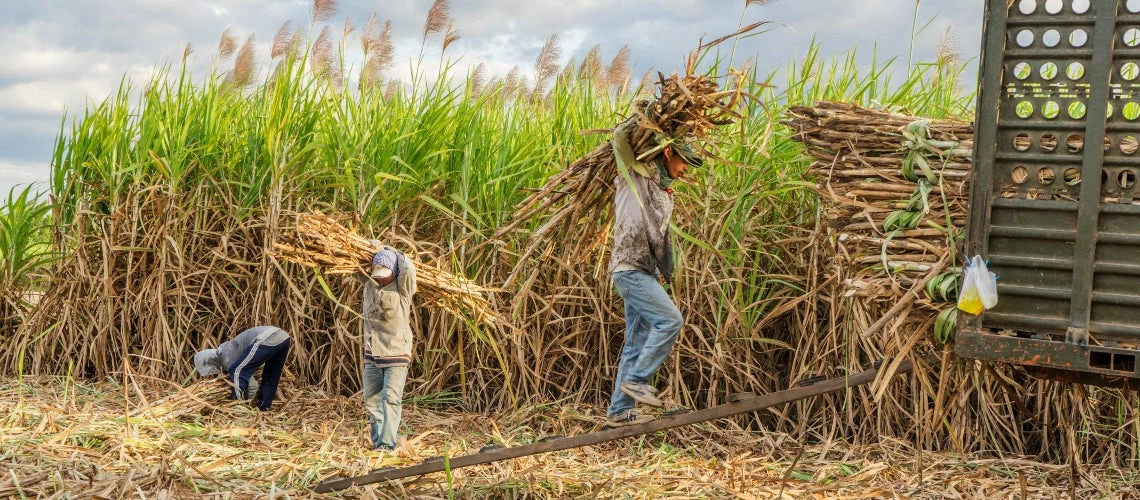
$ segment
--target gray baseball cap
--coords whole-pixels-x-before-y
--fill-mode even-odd
[[[218,351],[215,349],[206,349],[196,353],[193,360],[196,369],[200,376],[207,376],[221,374],[218,357]]]

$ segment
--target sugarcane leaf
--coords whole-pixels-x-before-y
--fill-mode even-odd
[[[810,472],[797,471],[793,471],[790,475],[790,477],[801,481],[809,481],[809,482],[813,480],[813,476]]]
[[[381,179],[396,181],[397,182],[404,182],[409,180],[409,178],[405,176],[392,174],[384,171],[380,171],[375,173],[375,177],[378,184]]]
[[[717,252],[717,250],[706,242],[703,241],[685,232],[671,222],[670,226],[673,232],[686,241],[704,250],[711,252]]]
[[[449,217],[449,219],[462,225],[469,230],[476,233],[480,231],[467,220],[443,204],[438,200],[426,194],[422,194],[416,197],[435,208]]]
[[[957,289],[957,276],[951,273],[941,284],[940,289],[943,298],[948,301],[956,298],[958,290]]]
[[[921,202],[921,208],[922,206],[921,214],[925,215],[925,214],[929,213],[930,208],[929,199],[929,195],[933,189],[933,187],[930,183],[919,180],[918,184],[918,188],[916,192],[917,197]]]
[[[759,344],[765,344],[791,350],[795,348],[793,346],[785,342],[776,339],[764,337],[734,337],[734,339],[751,342]]]
[[[914,152],[910,152],[904,157],[902,165],[902,172],[905,179],[912,181],[917,181],[914,171],[914,160],[913,158],[915,154]]]
[[[890,231],[884,236],[884,240],[880,250],[880,256],[883,267],[883,271],[889,275],[890,273],[890,268],[888,264],[888,253],[887,255],[888,243],[901,233],[897,231]]]
[[[937,177],[929,163],[923,155],[919,154],[915,156],[915,162],[917,163],[927,180],[932,183],[937,181]]]
[[[330,300],[332,300],[337,307],[345,309],[358,318],[363,319],[362,315],[354,308],[348,306],[340,302],[335,295],[326,281],[323,275],[319,269],[314,268],[315,276],[322,289]]]

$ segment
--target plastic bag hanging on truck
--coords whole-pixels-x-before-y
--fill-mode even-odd
[[[983,311],[993,308],[997,304],[998,300],[996,284],[997,276],[988,270],[985,262],[980,255],[975,255],[968,263],[964,275],[962,288],[958,302],[958,309],[977,316]]]

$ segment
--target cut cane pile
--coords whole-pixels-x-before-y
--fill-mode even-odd
[[[139,406],[130,411],[128,415],[133,418],[149,418],[158,421],[164,421],[180,417],[199,414],[207,407],[215,407],[238,402],[231,397],[232,388],[225,380],[218,377],[212,377],[207,379],[202,379],[176,391],[153,401],[145,401]]]
[[[823,205],[821,223],[833,230],[836,244],[835,271],[845,288],[845,294],[883,305],[913,298],[924,313],[911,316],[914,321],[925,321],[929,315],[942,310],[935,333],[944,339],[952,333],[956,308],[944,303],[956,300],[957,272],[942,270],[953,267],[955,246],[962,238],[967,215],[968,187],[973,141],[973,125],[958,120],[929,120],[842,103],[821,102],[815,107],[790,107],[786,124],[796,132],[793,138],[805,144],[807,153],[815,159],[809,171],[819,179],[818,189]]]

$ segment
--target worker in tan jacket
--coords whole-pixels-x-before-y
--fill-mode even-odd
[[[364,346],[363,391],[364,404],[369,414],[371,444],[374,449],[384,451],[394,450],[401,417],[403,392],[413,349],[413,335],[410,322],[412,298],[416,291],[416,271],[410,259],[400,252],[386,246],[374,254],[369,274],[356,273],[364,287],[362,325]]]

